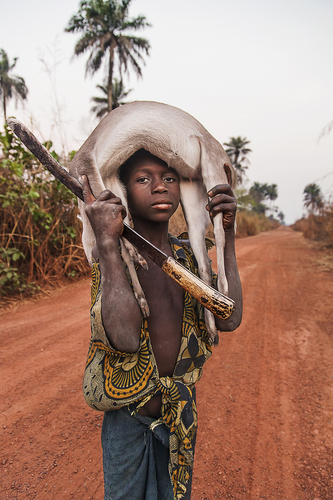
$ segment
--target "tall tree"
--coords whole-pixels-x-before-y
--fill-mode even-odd
[[[284,224],[285,215],[284,214],[281,210],[278,214],[278,218],[280,219],[281,224]]]
[[[304,205],[308,210],[310,213],[314,213],[322,208],[324,204],[323,202],[323,198],[320,187],[317,184],[313,183],[309,183],[305,188],[303,192],[304,196]]]
[[[266,183],[265,187],[266,185],[265,197],[271,201],[275,201],[277,199],[278,195],[277,185],[275,184],[267,185]]]
[[[105,97],[94,96],[91,100],[96,104],[92,107],[91,111],[96,114],[96,118],[101,118],[108,113],[108,93],[107,82],[103,85],[97,85],[96,87],[101,90]],[[112,110],[126,103],[124,100],[133,89],[126,91],[122,80],[116,78],[113,80],[112,91]]]
[[[135,18],[129,18],[128,9],[132,0],[82,0],[78,13],[72,16],[65,31],[74,33],[79,32],[83,34],[75,46],[74,52],[77,57],[86,51],[90,52],[86,65],[86,73],[94,74],[101,66],[103,59],[107,59],[107,87],[108,111],[112,111],[112,87],[115,55],[118,59],[120,76],[123,70],[127,73],[131,64],[138,77],[143,75],[139,62],[145,62],[142,53],[149,55],[150,46],[147,39],[126,34],[130,31],[142,29],[150,25],[144,16],[139,16]]]
[[[255,203],[253,210],[257,212],[264,213],[269,208],[262,202],[266,199],[270,200],[273,203],[270,209],[273,216],[274,209],[273,202],[277,199],[278,195],[277,184],[272,184],[270,185],[266,183],[262,184],[258,182],[254,182],[254,183],[250,189],[249,193]]]
[[[227,147],[226,151],[229,156],[236,171],[237,179],[238,183],[241,184],[244,176],[248,167],[241,163],[249,163],[247,156],[252,150],[246,147],[250,142],[244,137],[237,136],[239,137],[230,137],[228,143],[223,143]]]
[[[18,57],[14,58],[13,64],[10,64],[7,53],[2,49],[0,49],[0,97],[2,100],[3,111],[5,121],[7,117],[7,101],[14,96],[17,98],[24,100],[26,99],[28,93],[28,89],[23,78],[16,75],[8,75],[14,68],[16,64]]]
[[[266,188],[267,184],[262,184],[258,182],[254,182],[253,186],[250,189],[249,193],[252,197],[258,206],[264,199],[265,197]]]
[[[277,185],[275,184],[268,185],[267,183],[266,187],[265,198],[266,198],[271,201],[271,206],[270,208],[272,216],[274,213],[274,201],[277,199],[278,195]]]

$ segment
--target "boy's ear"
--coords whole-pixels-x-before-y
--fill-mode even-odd
[[[232,180],[232,174],[230,166],[226,163],[224,165],[224,169],[227,177],[228,183],[231,187],[233,183]]]

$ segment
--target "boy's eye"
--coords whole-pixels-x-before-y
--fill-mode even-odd
[[[140,177],[135,181],[138,183],[144,184],[145,183],[149,182],[149,178],[147,177]]]
[[[168,176],[163,179],[167,182],[175,182],[177,179],[173,176]]]

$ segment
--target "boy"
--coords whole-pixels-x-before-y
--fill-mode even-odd
[[[93,251],[92,324],[92,335],[84,381],[85,400],[93,407],[102,410],[116,410],[105,412],[102,434],[105,500],[169,500],[190,498],[195,439],[197,426],[194,383],[201,377],[203,364],[212,352],[204,320],[203,307],[147,257],[148,269],[137,269],[138,277],[151,311],[148,319],[143,318],[133,293],[128,273],[122,261],[119,244],[126,212],[119,198],[114,198],[109,191],[103,191],[95,201],[85,175],[82,180],[86,211],[96,238],[96,246]],[[168,234],[169,219],[177,209],[180,199],[179,181],[177,173],[161,160],[144,150],[139,150],[122,166],[119,176],[127,191],[128,206],[135,230],[165,253],[176,258],[193,272],[197,273],[196,262],[190,248]],[[216,319],[217,329],[230,332],[239,326],[242,313],[241,289],[234,251],[234,224],[236,209],[236,201],[229,185],[218,185],[208,193],[211,199],[207,207],[212,220],[217,213],[223,212],[223,223],[226,234],[225,259],[230,296],[237,304],[236,310],[228,320]]]

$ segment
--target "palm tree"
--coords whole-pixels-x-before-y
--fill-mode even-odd
[[[258,182],[254,182],[253,186],[251,187],[249,192],[250,196],[254,199],[255,203],[258,205],[264,200],[265,196],[266,188],[267,184],[262,184]]]
[[[108,111],[112,111],[112,87],[115,56],[117,55],[119,64],[120,76],[123,70],[128,73],[129,63],[134,69],[138,77],[143,75],[138,61],[144,62],[142,51],[149,55],[150,44],[146,39],[126,34],[130,30],[138,30],[150,25],[144,16],[133,18],[128,18],[128,7],[132,0],[82,0],[78,13],[72,16],[65,31],[74,33],[81,31],[82,35],[76,44],[74,52],[76,56],[90,50],[90,52],[86,67],[86,73],[94,74],[101,66],[103,59],[107,57],[107,89]]]
[[[5,121],[6,121],[7,116],[6,112],[7,108],[7,101],[14,96],[17,98],[24,100],[26,99],[28,91],[27,87],[23,78],[15,75],[8,75],[14,68],[16,64],[18,58],[14,58],[14,62],[10,65],[7,53],[2,49],[0,49],[0,96],[2,99],[3,110]]]
[[[102,91],[105,97],[96,97],[96,96],[91,99],[96,105],[92,107],[91,111],[96,114],[96,118],[101,118],[108,113],[108,95],[107,82],[103,85],[97,85],[96,87]],[[112,110],[127,103],[123,101],[133,89],[126,91],[122,80],[115,79],[113,80],[112,91]]]
[[[251,151],[251,149],[245,147],[250,143],[245,137],[243,138],[239,136],[237,137],[230,137],[229,142],[223,144],[227,147],[226,152],[229,156],[236,171],[237,181],[241,184],[243,180],[243,177],[248,166],[242,165],[242,162],[249,163],[247,156]]]
[[[285,225],[284,224],[285,215],[284,214],[281,210],[278,214],[278,218],[280,219],[281,224]]]
[[[277,199],[278,195],[277,185],[276,184],[272,184],[270,185],[266,184],[266,188],[265,197],[266,198],[271,201],[271,208],[270,208],[272,216],[274,213],[274,201]]]
[[[323,198],[320,187],[317,184],[313,183],[309,183],[305,188],[303,192],[304,196],[304,205],[308,210],[311,213],[313,213],[320,210],[323,206]]]

